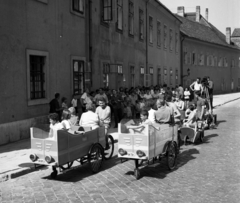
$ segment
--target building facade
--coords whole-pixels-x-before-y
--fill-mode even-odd
[[[101,87],[105,87],[117,89],[120,87],[126,87],[147,86],[167,83],[166,84],[173,86],[179,83],[180,59],[180,21],[163,5],[159,1],[133,0],[117,0],[113,1],[109,0],[102,1],[92,1],[90,8],[91,10],[90,37],[92,77],[92,88],[95,89]]]
[[[167,83],[170,87],[179,84],[180,66],[180,20],[157,0],[98,0],[94,1],[82,0],[26,0],[22,1],[4,0],[0,2],[0,43],[1,47],[0,58],[0,86],[2,90],[0,94],[1,103],[0,120],[0,145],[29,137],[29,128],[39,122],[46,122],[46,116],[49,111],[49,102],[57,92],[70,100],[73,94],[78,94],[86,88],[94,90],[100,87],[116,88],[143,85],[147,86]]]
[[[181,28],[181,39],[182,51],[181,49],[182,56],[181,65],[183,76],[182,74],[183,86],[189,86],[198,77],[202,78],[208,75],[214,83],[214,93],[225,93],[238,91],[240,85],[239,81],[240,67],[240,50],[238,46],[231,41],[231,28],[226,28],[226,36],[222,33],[208,21],[208,9],[206,9],[206,14],[205,19],[200,13],[200,7],[196,6],[196,12],[190,13],[184,13],[184,7],[178,7],[178,13],[176,16],[182,21]]]
[[[49,111],[49,101],[53,98],[55,93],[59,92],[64,96],[70,99],[74,89],[74,77],[77,77],[78,73],[74,75],[73,66],[76,70],[81,68],[81,64],[75,63],[80,60],[84,62],[88,60],[86,53],[87,48],[85,28],[86,24],[84,8],[79,5],[74,5],[75,1],[41,0],[27,0],[23,1],[3,0],[0,4],[0,15],[1,19],[0,26],[0,85],[1,89],[0,94],[1,107],[0,114],[0,145],[15,141],[29,137],[29,128],[35,123],[45,119]]]

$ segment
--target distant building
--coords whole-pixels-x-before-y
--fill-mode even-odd
[[[167,83],[171,87],[180,84],[180,27],[181,21],[157,0],[152,1],[138,0],[100,0],[96,1],[78,0],[30,0],[13,2],[8,0],[3,0],[0,4],[1,29],[0,38],[1,51],[0,56],[0,84],[1,88],[0,95],[1,104],[0,115],[0,145],[29,137],[29,129],[34,123],[45,122],[49,109],[49,103],[56,92],[67,98],[69,103],[73,94],[78,94],[86,88],[94,90],[100,87],[116,88],[143,85],[147,86]]]
[[[234,44],[240,47],[240,28],[235,28],[231,36],[231,41],[235,43]]]
[[[178,7],[178,12],[176,16],[182,21],[181,27],[182,57],[181,64],[183,84],[185,86],[189,85],[198,77],[202,78],[209,75],[214,84],[214,93],[225,93],[235,91],[237,91],[240,86],[240,49],[231,37],[231,28],[226,28],[226,36],[222,33],[208,21],[208,9],[206,9],[206,14],[205,19],[200,13],[200,6],[196,6],[196,12],[190,13],[184,13],[184,7]]]

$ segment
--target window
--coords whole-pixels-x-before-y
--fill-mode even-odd
[[[130,70],[131,82],[131,87],[135,87],[135,73],[134,66],[130,66]]]
[[[84,61],[80,60],[73,60],[73,92],[74,94],[78,94],[82,91],[79,90],[83,90],[85,88],[84,85]]]
[[[217,66],[218,65],[217,62],[217,56],[214,56],[214,65],[212,66]]]
[[[223,58],[221,57],[219,57],[218,66],[221,67],[223,66]]]
[[[164,72],[164,84],[167,84],[167,69],[165,67]]]
[[[228,67],[228,63],[227,58],[224,58],[224,67]]]
[[[122,32],[123,28],[123,0],[117,0],[117,30],[121,30]]]
[[[112,0],[101,0],[101,13],[102,11],[101,20],[102,22],[108,24],[108,22],[112,20]]]
[[[44,56],[40,56],[30,55],[30,96],[31,100],[45,98],[45,90],[44,86],[45,80],[44,68],[45,62],[45,58]]]
[[[149,83],[150,81],[150,76],[149,71],[149,67],[146,67],[145,78],[145,86],[147,86],[147,87],[151,84]]]
[[[132,35],[133,37],[134,33],[134,5],[132,1],[130,0],[129,1],[129,35]]]
[[[211,65],[210,64],[210,56],[207,56],[207,66]]]
[[[150,84],[153,85],[154,79],[153,77],[154,71],[153,67],[151,67],[149,68],[150,78]]]
[[[158,68],[157,80],[157,84],[160,85],[161,85],[161,68]]]
[[[177,32],[175,35],[175,48],[177,50],[175,50],[177,54],[179,50],[179,36]]]
[[[169,43],[170,51],[174,50],[173,49],[173,32],[171,28],[169,31]]]
[[[178,70],[176,70],[175,73],[176,87],[178,84]]]
[[[173,83],[172,79],[173,81],[173,72],[171,68],[170,70],[170,75],[169,73],[170,81],[170,85],[174,84]]]
[[[123,66],[121,65],[117,65],[117,69],[118,77],[117,76],[118,80],[118,82],[117,80],[119,87],[120,87],[123,81]]]
[[[191,53],[190,51],[188,54],[187,52],[187,64],[191,64],[191,56],[192,58]]]
[[[72,0],[72,7],[73,11],[78,12],[82,14],[84,13],[84,0]]]
[[[110,64],[105,62],[103,64],[103,85],[105,88],[109,87],[109,80],[110,68]]]
[[[49,56],[48,52],[39,51],[33,50],[27,50],[26,54],[27,58],[27,74],[28,100],[28,104],[29,106],[34,105],[44,104],[49,102],[48,99],[48,94],[47,96],[49,85],[48,86],[49,66]]]
[[[144,67],[140,67],[140,80],[139,84],[142,86],[144,86]]]
[[[205,58],[204,54],[200,54],[199,57],[200,57],[199,60],[199,65],[204,66],[205,62]]]
[[[164,25],[164,48],[167,49],[167,27],[168,26]]]
[[[152,45],[153,41],[153,19],[150,15],[149,17],[149,41]]]
[[[187,48],[184,48],[184,54],[183,52],[184,56],[184,64],[187,64],[188,62],[188,55]]]
[[[157,46],[160,47],[161,47],[161,24],[158,20],[157,25]]]
[[[196,65],[196,61],[197,63],[196,59],[196,55],[194,51],[192,54],[192,64],[195,65]]]
[[[143,38],[144,34],[143,36],[144,30],[144,19],[143,12],[140,8],[139,11],[139,40],[143,40],[144,36]]]

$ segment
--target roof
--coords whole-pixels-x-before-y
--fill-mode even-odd
[[[176,19],[181,22],[181,20],[180,19],[176,17],[176,15],[171,12],[165,5],[160,2],[160,0],[155,0],[155,2],[156,2],[160,5],[170,14]]]
[[[194,38],[199,40],[224,46],[231,48],[240,49],[239,47],[233,44],[229,44],[226,42],[226,38],[224,34],[222,33],[215,27],[211,24],[212,23],[207,22],[201,15],[200,22],[196,22],[194,16],[192,13],[188,15],[184,15],[187,17],[181,17],[183,16],[176,15],[182,22],[180,29],[183,34],[191,38]]]
[[[232,34],[232,37],[240,37],[240,28],[235,28]]]

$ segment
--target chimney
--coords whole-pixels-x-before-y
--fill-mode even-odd
[[[200,20],[200,6],[196,6],[196,22],[199,22]]]
[[[180,16],[184,17],[184,12],[185,14],[184,7],[182,5],[181,7],[177,7],[177,14]]]
[[[206,8],[205,17],[205,18],[208,22],[208,8]]]
[[[231,29],[232,28],[228,27],[226,29],[226,41],[229,45],[231,42]]]

